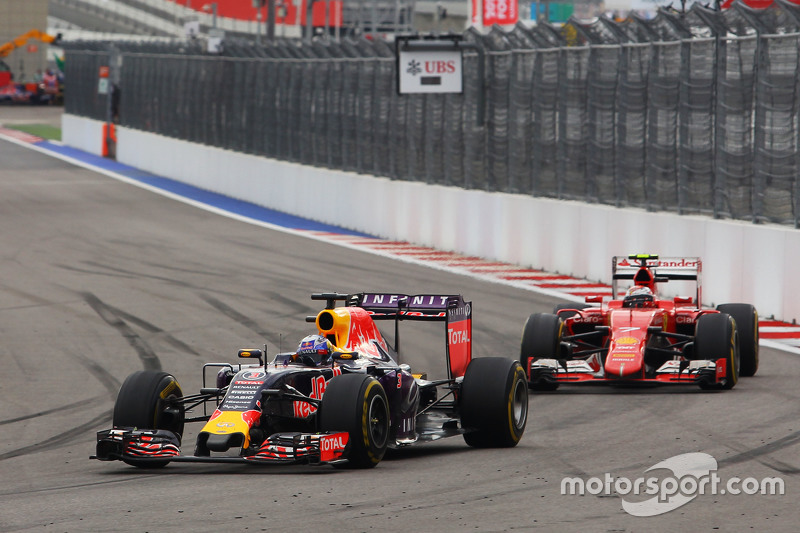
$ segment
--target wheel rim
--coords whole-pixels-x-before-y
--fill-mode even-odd
[[[386,445],[388,437],[388,412],[386,404],[384,400],[380,395],[376,395],[371,399],[368,409],[368,426],[367,430],[369,435],[370,441],[378,448],[382,448]]]
[[[514,425],[517,429],[523,427],[526,421],[527,415],[527,406],[528,408],[527,395],[525,390],[524,383],[520,380],[515,380],[514,389],[512,396],[511,412],[513,419]]]

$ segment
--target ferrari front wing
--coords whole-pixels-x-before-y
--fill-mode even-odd
[[[667,361],[657,369],[652,377],[641,377],[621,379],[606,374],[602,369],[596,369],[585,360],[534,359],[530,360],[529,383],[577,383],[594,384],[631,382],[638,383],[661,384],[694,384],[705,383],[712,384],[721,382],[725,378],[726,360],[722,358],[717,360]]]

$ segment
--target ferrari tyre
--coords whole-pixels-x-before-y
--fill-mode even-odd
[[[732,389],[738,381],[740,366],[739,345],[736,324],[733,318],[725,313],[715,313],[701,316],[697,321],[694,351],[694,358],[701,360],[716,360],[724,358],[726,366],[724,382],[720,384],[701,384],[701,388],[708,389]]]
[[[349,440],[344,454],[348,461],[347,466],[354,468],[373,468],[382,460],[389,443],[390,431],[390,416],[387,396],[380,382],[372,376],[361,374],[343,374],[332,379],[327,385],[319,411],[319,428],[321,432],[336,432],[345,431],[349,433]]]
[[[176,379],[171,375],[163,371],[143,370],[131,374],[123,383],[118,394],[113,413],[113,424],[114,428],[158,429],[167,430],[175,434],[180,442],[184,428],[185,411],[182,404],[171,402],[184,396]],[[124,459],[126,463],[142,468],[159,468],[165,466],[170,461],[138,461],[134,459]]]
[[[574,303],[562,303],[554,305],[553,314],[559,316],[562,320],[577,315],[577,311],[573,311],[569,313],[559,313],[563,310],[569,309],[574,310],[583,307],[578,304]]]
[[[526,376],[520,364],[516,361],[501,357],[484,357],[472,360],[467,368],[461,388],[459,402],[462,428],[466,431],[463,435],[465,441],[469,446],[481,448],[516,446],[523,434],[526,426],[528,410],[528,390]]]
[[[739,341],[740,359],[740,372],[739,376],[750,377],[755,375],[758,369],[759,361],[759,339],[758,316],[755,307],[749,304],[733,303],[717,305],[717,310],[722,313],[726,313],[732,316],[736,324]]]
[[[520,352],[520,361],[526,374],[530,374],[530,359],[535,358],[556,359],[560,358],[560,349],[563,332],[563,321],[555,314],[537,313],[529,316],[524,326]],[[531,383],[532,390],[554,390],[558,387],[558,383],[552,382]]]

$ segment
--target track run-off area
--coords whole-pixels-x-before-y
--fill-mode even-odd
[[[266,344],[268,353],[293,349],[310,328],[303,319],[320,308],[308,298],[312,292],[460,293],[473,302],[473,355],[517,358],[523,322],[531,312],[549,312],[556,303],[610,291],[600,284],[352,233],[227,200],[49,142],[4,131],[0,132],[0,358],[4,371],[0,425],[0,531],[272,531],[276,529],[343,531],[795,531],[798,514],[795,503],[800,485],[800,424],[797,417],[799,364],[793,325],[762,321],[761,369],[728,392],[704,392],[692,387],[646,389],[562,388],[554,393],[531,394],[527,431],[517,448],[494,450],[472,450],[458,437],[392,452],[374,470],[360,471],[304,466],[278,467],[175,464],[147,473],[122,464],[91,461],[97,431],[109,427],[117,389],[128,374],[144,368],[159,368],[174,374],[187,394],[199,390],[203,362],[236,362],[236,350]],[[401,324],[401,361],[436,378],[444,373],[444,341],[441,328]],[[654,516],[636,516],[631,505],[651,497],[631,494],[625,483],[658,478],[664,502]],[[677,500],[671,485],[700,455],[715,468],[694,470],[695,478],[711,480],[703,491],[687,482]],[[746,494],[764,480],[780,480],[784,494]],[[566,479],[576,488],[583,481],[583,494],[562,494]],[[190,450],[195,428],[184,439]]]

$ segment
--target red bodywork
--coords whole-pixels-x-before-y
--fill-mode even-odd
[[[549,356],[532,356],[527,367],[529,380],[533,383],[544,376],[551,383],[641,383],[645,384],[682,383],[696,383],[701,374],[706,381],[718,382],[725,377],[725,358],[712,361],[690,361],[689,354],[693,345],[696,323],[700,316],[719,311],[700,308],[701,285],[700,281],[701,263],[698,258],[675,258],[658,260],[657,256],[643,256],[638,259],[615,257],[613,264],[613,298],[587,297],[586,303],[595,307],[577,305],[573,308],[560,307],[557,313],[563,322],[558,339],[560,353]],[[646,287],[653,292],[652,300],[637,307],[627,307],[625,300],[619,298],[617,280],[632,280],[634,287]],[[657,292],[657,283],[672,280],[696,281],[696,296],[661,299]]]
[[[564,319],[564,339],[576,338],[573,356],[580,356],[580,351],[608,348],[591,356],[585,360],[595,373],[577,372],[563,372],[558,374],[557,381],[600,381],[617,382],[629,380],[658,383],[695,382],[694,376],[675,374],[660,374],[648,377],[645,362],[645,350],[654,345],[654,329],[682,336],[671,339],[661,336],[660,349],[676,351],[675,359],[679,361],[687,358],[678,355],[687,344],[682,335],[692,336],[697,318],[706,313],[718,313],[714,310],[701,310],[694,307],[681,306],[670,300],[657,300],[655,308],[623,308],[621,300],[604,301],[600,308],[562,309],[561,316],[573,315]],[[607,326],[607,333],[583,342],[580,336],[588,332],[587,325]],[[719,359],[717,369],[721,363],[724,371],[725,359]]]

